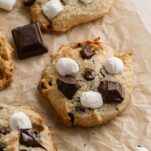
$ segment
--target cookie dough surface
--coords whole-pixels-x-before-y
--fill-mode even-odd
[[[118,54],[110,47],[102,43],[99,38],[94,40],[81,42],[82,43],[72,43],[68,45],[64,45],[60,47],[59,51],[51,56],[50,65],[43,71],[42,78],[38,87],[41,92],[47,97],[59,116],[65,124],[65,125],[70,126],[74,125],[88,127],[99,125],[107,122],[112,119],[116,116],[126,108],[131,99],[133,75],[133,70],[132,53],[130,52],[123,54]],[[103,106],[97,109],[92,109],[83,107],[80,102],[80,96],[82,92],[89,91],[98,91],[98,87],[101,81],[108,81],[117,82],[121,84],[125,90],[125,94],[124,101],[121,103],[104,104]],[[78,74],[75,78],[77,82],[81,86],[74,96],[71,100],[67,99],[58,89],[56,81],[60,76],[56,69],[56,64],[58,60],[63,57],[70,57],[78,63],[80,70]],[[123,60],[124,66],[124,71],[122,74],[112,75],[108,74],[103,67],[105,63],[108,58],[116,56]],[[83,59],[80,54],[81,49],[85,45],[89,45],[95,49],[95,55],[90,59]],[[95,79],[91,81],[85,80],[82,75],[86,68],[90,68],[94,70],[96,74]]]
[[[28,107],[22,106],[18,106],[16,107],[3,104],[0,104],[0,150],[9,151],[45,151],[43,150],[51,151],[55,151],[55,149],[52,143],[51,138],[51,133],[48,128],[44,123],[44,122],[40,116],[35,112],[35,109]],[[34,129],[39,132],[41,144],[45,149],[44,149],[40,147],[27,147],[20,143],[20,138],[19,132],[15,131],[12,131],[9,126],[9,123],[10,119],[14,112],[18,112],[19,111],[24,112],[29,118],[31,121],[33,129]]]
[[[108,13],[112,5],[113,1],[114,0],[95,0],[91,3],[89,4],[85,4],[81,2],[78,0],[61,0],[62,3],[64,7],[64,10],[53,19],[52,20],[48,20],[46,16],[43,13],[42,7],[41,6],[43,3],[49,1],[47,0],[36,0],[36,1],[31,7],[31,17],[33,22],[38,22],[43,30],[49,32],[49,31],[64,32],[80,24],[87,23],[87,22],[95,20],[102,17],[104,14]]]
[[[11,60],[11,54],[13,50],[13,49],[2,34],[0,29],[0,89],[2,89],[10,85],[12,81],[13,77],[13,73],[14,67]]]

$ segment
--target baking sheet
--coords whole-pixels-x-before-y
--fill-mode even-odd
[[[110,13],[105,16],[102,20],[95,21],[88,24],[79,26],[64,34],[57,35],[53,34],[44,34],[43,38],[49,49],[49,53],[24,60],[18,60],[16,53],[13,53],[13,59],[15,67],[14,79],[12,86],[0,92],[0,102],[4,102],[8,104],[14,104],[32,105],[36,107],[44,118],[49,126],[55,133],[53,139],[57,146],[59,151],[133,151],[137,145],[142,145],[150,149],[151,149],[151,91],[151,36],[147,31],[137,14],[131,0],[115,0],[115,3]],[[40,95],[37,90],[37,85],[41,75],[41,72],[49,62],[49,54],[54,52],[62,44],[66,44],[70,42],[88,39],[89,38],[95,38],[100,36],[102,40],[109,44],[116,49],[123,52],[126,50],[133,49],[135,56],[135,62],[134,67],[135,71],[134,86],[134,92],[132,96],[132,101],[128,108],[119,116],[107,124],[93,128],[67,128],[63,126],[45,98]],[[26,8],[21,5],[21,1],[18,1],[16,8],[12,12],[8,12],[0,10],[0,23],[3,27],[3,33],[13,45],[11,31],[13,28],[27,24],[30,22],[30,18],[28,8]]]

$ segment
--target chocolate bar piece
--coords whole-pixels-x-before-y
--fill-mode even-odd
[[[42,39],[41,32],[39,27],[38,24],[33,23],[31,24],[30,24],[20,27],[17,28],[12,30],[13,37],[15,42],[18,54],[20,59],[24,59],[30,57],[42,54],[49,51],[48,50],[47,48],[46,48]]]
[[[90,45],[87,45],[83,46],[82,50],[80,52],[82,58],[85,59],[91,59],[92,56],[96,54],[95,53],[93,49]]]
[[[110,104],[111,103],[121,103],[124,99],[124,90],[121,84],[116,82],[105,81],[101,81],[103,82],[100,82],[100,84],[98,88],[98,91],[102,94],[104,103]]]
[[[65,96],[70,100],[71,100],[80,87],[76,82],[76,80],[72,77],[67,77],[69,76],[65,77],[61,77],[57,79],[57,84],[58,88],[64,95]]]

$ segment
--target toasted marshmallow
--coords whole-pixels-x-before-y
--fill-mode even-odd
[[[106,71],[110,74],[118,74],[123,72],[124,70],[124,65],[121,59],[120,59],[116,57],[110,57],[107,61],[104,67],[105,67]]]
[[[60,1],[61,0],[50,0],[48,1],[42,4],[44,5],[42,5],[43,13],[46,14],[44,15],[48,17],[48,19],[52,19],[58,15],[62,10],[63,12],[63,6]]]
[[[80,101],[83,106],[86,107],[94,109],[101,107],[103,104],[103,99],[101,93],[100,93],[93,91],[86,91],[88,92],[83,92],[80,97]]]
[[[30,120],[28,116],[23,112],[15,112],[10,119],[10,120],[9,124],[11,129],[13,130],[28,129],[32,128],[32,125]]]
[[[8,11],[11,11],[14,7],[16,4],[16,0],[0,0],[0,8],[4,9]]]
[[[57,71],[58,71],[60,75],[65,76],[76,76],[76,75],[79,71],[79,66],[73,59],[69,58],[61,58],[61,60],[60,58],[56,64]]]
[[[150,151],[148,149],[140,146],[137,146],[136,149],[136,151]]]
[[[83,4],[88,4],[94,1],[95,0],[81,0],[81,2],[85,3]]]

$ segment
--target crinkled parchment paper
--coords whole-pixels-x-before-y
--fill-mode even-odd
[[[134,67],[135,71],[134,88],[134,92],[132,96],[132,101],[128,108],[119,116],[110,122],[102,126],[87,129],[81,128],[67,128],[62,125],[56,115],[45,98],[40,95],[37,90],[37,85],[41,75],[41,72],[49,62],[49,54],[47,54],[42,55],[24,60],[19,60],[15,52],[13,55],[13,59],[15,66],[14,80],[12,86],[0,92],[0,102],[4,102],[8,104],[19,104],[32,105],[39,109],[39,111],[44,117],[49,126],[55,133],[53,139],[57,146],[59,151],[134,151],[136,145],[143,145],[151,150],[151,142],[150,144],[151,136],[151,35],[145,30],[144,26],[140,20],[132,3],[131,0],[115,0],[115,3],[110,13],[106,15],[103,19],[84,25],[75,28],[67,33],[58,35],[52,34],[44,34],[43,38],[49,49],[49,53],[57,50],[60,45],[74,41],[84,40],[90,38],[95,38],[99,36],[107,43],[119,51],[124,51],[130,49],[134,50],[135,58],[135,62]],[[28,8],[24,8],[18,0],[17,7],[10,13],[0,10],[0,23],[3,27],[3,33],[13,45],[11,30],[16,27],[21,26],[30,22]]]

